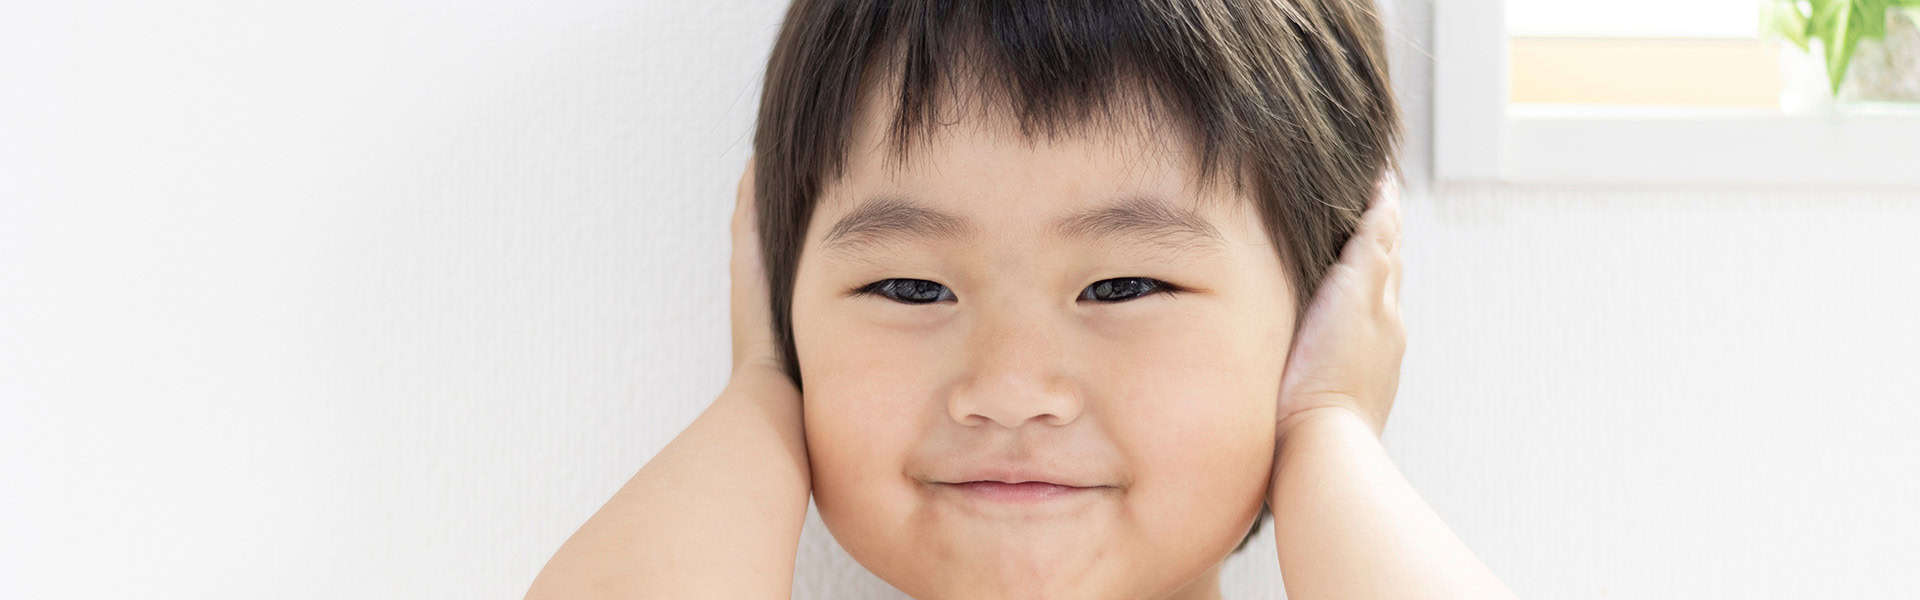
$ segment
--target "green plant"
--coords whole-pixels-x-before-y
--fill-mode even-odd
[[[1884,38],[1889,8],[1920,8],[1920,0],[1767,0],[1763,6],[1763,25],[1765,29],[1792,42],[1803,51],[1809,51],[1809,39],[1820,39],[1824,48],[1824,59],[1833,94],[1837,95],[1853,52],[1860,40]]]

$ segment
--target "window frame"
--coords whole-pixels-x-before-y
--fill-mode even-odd
[[[1920,186],[1920,106],[1838,105],[1821,114],[1790,114],[1775,110],[1728,108],[1509,104],[1509,59],[1504,0],[1436,0],[1434,8],[1434,177],[1443,181],[1666,183],[1853,184]]]

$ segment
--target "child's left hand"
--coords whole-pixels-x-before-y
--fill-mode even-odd
[[[1396,392],[1406,337],[1398,302],[1401,265],[1398,186],[1390,179],[1384,179],[1355,233],[1344,246],[1339,261],[1327,271],[1300,325],[1296,328],[1284,373],[1279,397],[1277,435],[1283,440],[1291,427],[1311,415],[1339,409],[1355,412],[1372,427],[1376,436],[1381,435]]]
[[[751,155],[736,187],[736,203],[730,224],[730,312],[733,372],[736,377],[749,370],[756,374],[777,374],[778,378],[789,380],[781,363],[779,347],[773,332],[766,268],[761,255],[754,170],[756,159]]]

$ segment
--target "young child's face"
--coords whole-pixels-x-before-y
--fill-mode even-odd
[[[794,333],[805,389],[805,426],[816,506],[838,542],[872,572],[914,597],[1099,598],[1213,594],[1215,568],[1242,539],[1264,500],[1274,448],[1276,394],[1296,317],[1280,259],[1249,199],[1193,188],[1198,162],[1185,143],[1152,139],[1141,133],[1100,133],[1026,146],[1017,131],[969,117],[944,127],[894,177],[882,165],[885,106],[862,106],[845,178],[826,189],[809,225],[793,298]],[[968,222],[929,238],[897,232],[835,246],[824,243],[835,224],[874,197],[891,197]],[[1215,243],[1171,232],[1143,233],[1123,221],[1080,228],[1080,236],[1059,236],[1055,220],[1126,198],[1158,199],[1207,223],[1222,238]],[[951,481],[1044,479],[1098,487],[1035,503],[986,499]],[[1169,297],[1119,285],[1101,289],[1097,282],[1128,278],[1153,278],[1188,290]],[[888,279],[922,280],[884,291],[859,296],[850,291]],[[995,471],[1044,475],[1009,479],[991,476]],[[932,225],[935,221],[897,217],[890,222]]]

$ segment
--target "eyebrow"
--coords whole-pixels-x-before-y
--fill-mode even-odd
[[[1198,249],[1222,250],[1227,246],[1226,240],[1214,226],[1192,210],[1175,206],[1157,197],[1144,195],[1127,195],[1113,202],[1068,214],[1052,223],[1050,229],[1054,236],[1065,239],[1090,240],[1115,237],[1128,237],[1175,251]],[[919,205],[905,196],[895,194],[872,197],[863,202],[832,226],[823,239],[824,248],[846,251],[914,239],[962,241],[977,234],[981,228],[966,218]]]

